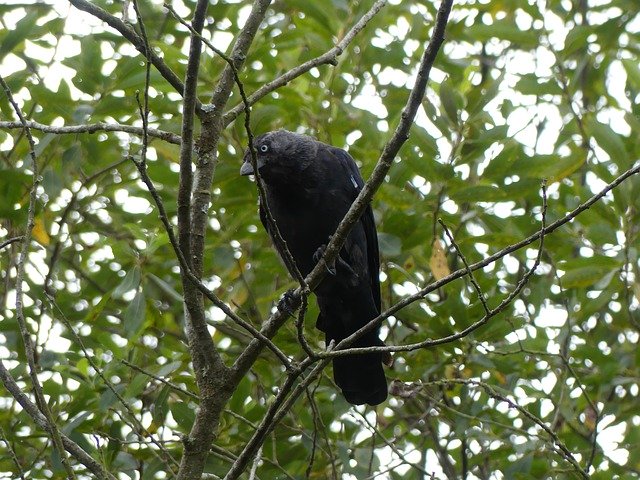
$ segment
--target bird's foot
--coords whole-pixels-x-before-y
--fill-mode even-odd
[[[321,261],[323,256],[326,249],[326,244],[321,244],[313,255],[313,260],[317,263]],[[330,263],[325,263],[325,267],[328,273],[333,276],[337,275],[335,260]]]
[[[339,255],[336,259],[329,263],[325,263],[325,267],[328,273],[333,276],[337,275],[338,270],[347,274],[351,277],[356,276],[357,278],[357,275],[350,265]],[[326,249],[326,244],[321,244],[313,255],[313,260],[317,263],[321,260],[324,254]]]
[[[283,312],[289,316],[294,316],[296,311],[300,307],[301,303],[300,298],[294,295],[294,290],[290,289],[285,292],[277,304],[277,309]]]

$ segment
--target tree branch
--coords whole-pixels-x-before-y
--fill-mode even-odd
[[[8,239],[2,242],[0,242],[0,250],[12,244],[13,243],[21,241],[23,238],[23,236],[17,236]]]
[[[185,316],[185,328],[197,383],[200,390],[200,404],[194,423],[188,436],[183,437],[184,450],[177,478],[181,480],[186,479],[199,479],[202,474],[211,442],[218,425],[220,414],[231,394],[232,390],[227,381],[228,372],[212,340],[207,327],[202,296],[189,277],[187,271],[193,271],[195,265],[201,265],[197,258],[202,256],[202,250],[193,249],[194,237],[192,229],[192,188],[193,184],[192,161],[195,111],[197,102],[197,82],[202,44],[199,34],[203,28],[208,4],[208,0],[198,0],[192,23],[195,33],[191,33],[191,41],[184,88],[183,115],[181,134],[183,140],[180,153],[180,181],[178,195],[178,240],[179,248],[189,270],[181,269]],[[198,280],[203,272],[199,268],[196,275]],[[207,221],[202,224],[203,232]]]
[[[425,91],[430,70],[439,49],[444,39],[444,31],[453,0],[443,0],[440,7],[429,45],[425,50],[420,65],[417,80],[410,94],[399,124],[392,138],[386,145],[373,173],[341,222],[324,253],[324,261],[320,261],[306,279],[306,284],[313,288],[318,285],[326,272],[325,265],[335,259],[353,225],[357,222],[360,216],[381,184],[390,167],[395,155],[406,139],[417,110]],[[237,359],[232,368],[235,376],[241,376],[246,373],[257,357],[264,346],[254,339]],[[284,310],[279,308],[276,312],[272,314],[262,327],[261,333],[268,338],[272,338],[288,317]],[[303,296],[303,289],[299,288],[292,294],[294,299]]]
[[[202,118],[202,132],[199,142],[198,160],[193,188],[193,195],[191,209],[191,246],[193,250],[192,269],[196,276],[202,276],[202,269],[205,235],[211,199],[211,187],[218,160],[216,151],[223,128],[221,118],[223,109],[227,102],[234,82],[234,71],[240,71],[245,61],[247,52],[272,0],[254,0],[251,11],[244,26],[237,37],[229,57],[233,63],[233,68],[229,63],[225,66],[221,78],[214,91],[210,103],[206,108],[207,112]]]
[[[589,474],[581,467],[574,456],[559,438],[541,419],[534,415],[526,408],[522,407],[509,398],[496,391],[492,386],[484,382],[471,379],[448,379],[428,383],[427,385],[435,385],[446,386],[450,384],[460,384],[470,386],[476,386],[482,389],[491,397],[505,403],[511,408],[515,409],[522,415],[541,428],[548,435],[563,457],[569,462],[581,478],[586,479],[590,478]]]
[[[61,134],[70,134],[103,132],[121,132],[128,133],[142,137],[144,133],[143,128],[122,124],[101,122],[93,124],[83,125],[72,125],[56,127],[27,120],[26,124],[28,128],[46,133]],[[156,129],[148,128],[147,131],[149,137],[154,137],[172,144],[180,145],[181,141],[180,136],[171,132]],[[20,122],[4,121],[0,121],[0,129],[20,129],[24,128]]]

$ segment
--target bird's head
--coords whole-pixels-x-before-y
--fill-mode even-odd
[[[255,138],[253,144],[256,153],[257,167],[261,177],[266,182],[277,181],[301,173],[309,166],[317,154],[318,142],[311,137],[284,130],[278,130],[263,134]],[[240,175],[250,175],[255,173],[251,160],[251,152],[249,148],[244,153],[243,163],[240,171]]]

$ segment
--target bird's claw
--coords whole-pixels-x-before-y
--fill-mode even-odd
[[[323,257],[324,253],[326,249],[326,244],[321,244],[313,255],[314,262],[318,263]],[[336,269],[335,260],[330,263],[325,262],[325,267],[327,271],[330,275],[335,276],[337,273]]]
[[[285,292],[277,304],[277,309],[285,313],[289,316],[294,316],[296,311],[300,306],[301,303],[300,298],[295,296],[292,289]]]

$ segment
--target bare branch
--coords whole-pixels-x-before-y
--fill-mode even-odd
[[[384,443],[389,448],[407,465],[423,474],[423,478],[427,478],[428,473],[420,463],[416,462],[412,462],[408,460],[401,450],[397,448],[395,444],[397,439],[387,439],[379,429],[367,419],[366,415],[355,408],[353,411],[358,414],[364,424],[366,424],[369,429],[372,433],[373,437],[378,436]]]
[[[52,280],[56,270],[56,265],[60,257],[64,243],[62,239],[62,234],[64,227],[67,223],[70,214],[76,205],[79,193],[88,185],[102,175],[118,167],[129,160],[125,158],[99,170],[83,180],[79,187],[73,192],[71,198],[64,209],[60,218],[57,222],[58,226],[58,235],[57,240],[49,257],[48,267],[44,282],[44,287],[45,293],[53,297],[55,292],[52,286]]]
[[[330,361],[330,359],[322,359],[317,364],[303,381],[293,388],[296,380],[311,363],[310,359],[306,359],[301,364],[297,371],[290,373],[285,380],[276,397],[265,413],[260,424],[249,440],[245,445],[240,455],[237,457],[232,466],[225,476],[223,480],[235,480],[240,476],[265,440],[267,436],[286,414],[300,395],[305,392],[307,387],[312,383]]]
[[[288,371],[293,368],[288,358],[270,339],[265,336],[248,322],[238,315],[223,301],[202,282],[191,270],[184,255],[180,249],[171,224],[165,209],[164,204],[147,171],[144,163],[134,160],[134,163],[140,173],[141,179],[147,187],[158,209],[158,214],[168,236],[171,244],[176,254],[182,270],[186,276],[200,292],[208,298],[213,304],[219,308],[230,318],[236,323],[249,332],[254,338],[259,340],[265,344],[280,360]]]
[[[176,467],[178,463],[164,446],[146,429],[124,397],[120,394],[113,384],[94,361],[93,357],[86,348],[83,340],[77,333],[62,310],[57,304],[53,298],[47,297],[54,309],[58,311],[61,320],[77,343],[89,364],[107,387],[126,411],[131,422],[130,426],[133,432],[143,441],[148,438],[151,443],[157,447],[162,454],[161,458],[153,448],[151,451],[154,455],[173,476],[176,473],[171,469],[170,462]],[[124,421],[125,419],[121,416]]]
[[[16,467],[17,473],[20,477],[21,480],[26,480],[25,474],[21,464],[17,456],[15,451],[12,446],[10,441],[7,438],[1,426],[0,429],[0,440],[4,442],[13,462]]]
[[[28,128],[46,133],[63,134],[94,133],[103,131],[106,132],[123,132],[139,136],[143,136],[144,132],[143,128],[123,124],[102,122],[84,125],[70,125],[57,127],[43,124],[33,121],[27,120],[26,124]],[[147,128],[147,132],[150,137],[156,138],[173,144],[180,145],[181,141],[180,136],[171,132],[151,128]],[[21,122],[4,121],[0,121],[0,129],[20,129],[24,128]]]
[[[442,227],[447,237],[456,251],[456,252],[464,264],[471,282],[474,287],[479,298],[484,308],[486,314],[490,314],[490,310],[486,302],[485,296],[475,278],[472,271],[469,267],[468,261],[455,241],[452,234],[442,220],[443,219],[438,218],[438,222]]]
[[[283,86],[312,69],[325,64],[337,65],[337,60],[352,41],[366,26],[369,22],[386,4],[386,0],[378,0],[361,18],[351,29],[336,46],[319,56],[293,68],[270,82],[264,85],[247,97],[248,105],[253,105],[265,96]],[[243,103],[239,103],[224,114],[223,119],[224,125],[228,125],[238,117],[245,107]]]
[[[272,0],[254,0],[250,14],[236,40],[229,56],[232,61],[233,68],[228,63],[223,71],[221,78],[214,91],[210,102],[216,113],[216,116],[220,119],[222,110],[227,102],[234,83],[234,70],[239,71],[245,63],[247,53],[253,41],[258,29],[264,18],[268,7],[270,6]]]
[[[154,379],[168,386],[174,390],[183,394],[193,399],[194,400],[199,401],[199,396],[171,382],[140,367],[124,359],[120,359],[120,362],[132,369],[137,371]]]
[[[255,148],[253,144],[254,137],[250,125],[250,105],[245,92],[243,84],[239,78],[237,70],[232,59],[193,29],[189,24],[182,20],[171,6],[165,3],[164,5],[179,22],[191,31],[192,35],[196,35],[215,53],[225,60],[232,72],[234,81],[237,86],[242,99],[242,105],[244,109],[245,117],[244,124],[248,140],[248,145],[251,155],[251,162],[253,166],[261,205],[264,210],[269,228],[275,243],[282,254],[283,260],[288,269],[299,283],[303,291],[309,291],[299,270],[289,250],[287,245],[280,232],[267,203],[265,189],[260,177]]]
[[[202,133],[199,140],[198,160],[193,188],[190,231],[193,253],[190,259],[193,272],[197,276],[201,276],[206,228],[211,197],[211,187],[218,160],[216,151],[223,128],[221,120],[222,113],[230,95],[234,80],[234,70],[239,71],[244,64],[248,50],[272,0],[254,0],[251,11],[242,29],[237,37],[229,57],[232,61],[233,69],[229,63],[225,67],[221,77],[213,93],[210,103],[207,107],[207,114],[202,117]]]

